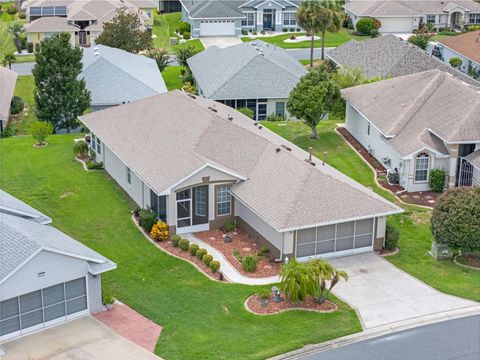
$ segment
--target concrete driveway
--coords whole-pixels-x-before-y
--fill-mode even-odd
[[[159,360],[160,358],[117,334],[92,317],[88,316],[39,332],[35,333],[7,343],[0,346],[7,354],[0,356],[1,360],[18,360],[22,359],[49,360],[103,360],[107,359],[124,360]]]
[[[200,39],[206,49],[213,46],[216,46],[220,48],[224,48],[240,44],[242,43],[241,39],[238,37],[201,37]]]
[[[335,267],[347,271],[349,275],[348,282],[341,281],[332,292],[357,310],[366,329],[438,313],[469,307],[478,306],[478,303],[442,293],[434,289],[399,269],[378,255],[371,253],[335,259],[331,261]]]

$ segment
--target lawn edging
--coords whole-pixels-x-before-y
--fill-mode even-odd
[[[463,254],[457,254],[453,259],[453,261],[457,266],[462,267],[468,269],[479,271],[480,271],[480,268],[463,264],[458,261],[456,257],[463,256]]]
[[[245,300],[244,305],[245,309],[249,312],[255,315],[264,316],[268,316],[277,315],[283,312],[292,311],[304,311],[320,313],[333,313],[339,310],[339,309],[338,305],[333,302],[329,300],[324,300],[335,307],[334,308],[329,310],[322,310],[309,308],[299,307],[291,307],[286,309],[282,309],[271,313],[259,313],[252,310],[248,305],[249,301],[254,297],[257,295],[253,294],[252,294]],[[350,307],[352,306],[351,305],[347,303]]]

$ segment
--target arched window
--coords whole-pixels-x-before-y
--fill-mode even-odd
[[[428,181],[428,176],[430,164],[430,157],[428,153],[422,152],[417,155],[415,159],[415,175],[414,180],[417,182],[423,182]]]

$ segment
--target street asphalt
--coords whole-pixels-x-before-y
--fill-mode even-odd
[[[300,49],[289,49],[287,50],[289,54],[297,60],[302,60],[309,59],[310,57],[310,48],[302,48]],[[315,48],[314,51],[314,59],[320,59],[321,57],[321,49],[319,48]],[[324,49],[325,51],[325,55],[334,48],[328,48],[328,47]]]
[[[307,355],[303,357],[297,355],[294,359],[312,360],[400,360],[480,360],[480,315],[471,316],[437,323],[419,327],[347,345],[339,348]]]

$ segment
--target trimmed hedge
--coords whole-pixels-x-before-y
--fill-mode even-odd
[[[213,260],[213,256],[209,254],[205,254],[202,258],[202,260],[206,266],[209,266],[210,264]]]
[[[191,27],[189,23],[187,22],[180,22],[178,28],[179,33],[183,35],[186,33],[190,33],[191,31]]]
[[[211,261],[209,266],[212,272],[215,273],[220,269],[220,262],[215,260]]]
[[[170,240],[172,244],[174,247],[178,247],[179,245],[180,240],[182,239],[181,236],[177,235],[172,235]]]
[[[195,255],[201,260],[203,259],[203,256],[207,254],[207,250],[202,248],[201,248],[199,249],[198,249]]]
[[[430,173],[429,185],[432,191],[440,193],[444,191],[446,179],[446,172],[440,169],[432,169]]]
[[[179,242],[179,246],[181,250],[186,251],[190,250],[189,249],[190,244],[188,240],[182,238]]]
[[[197,251],[199,250],[199,246],[196,244],[190,244],[189,249],[190,254],[193,256],[195,256]]]

